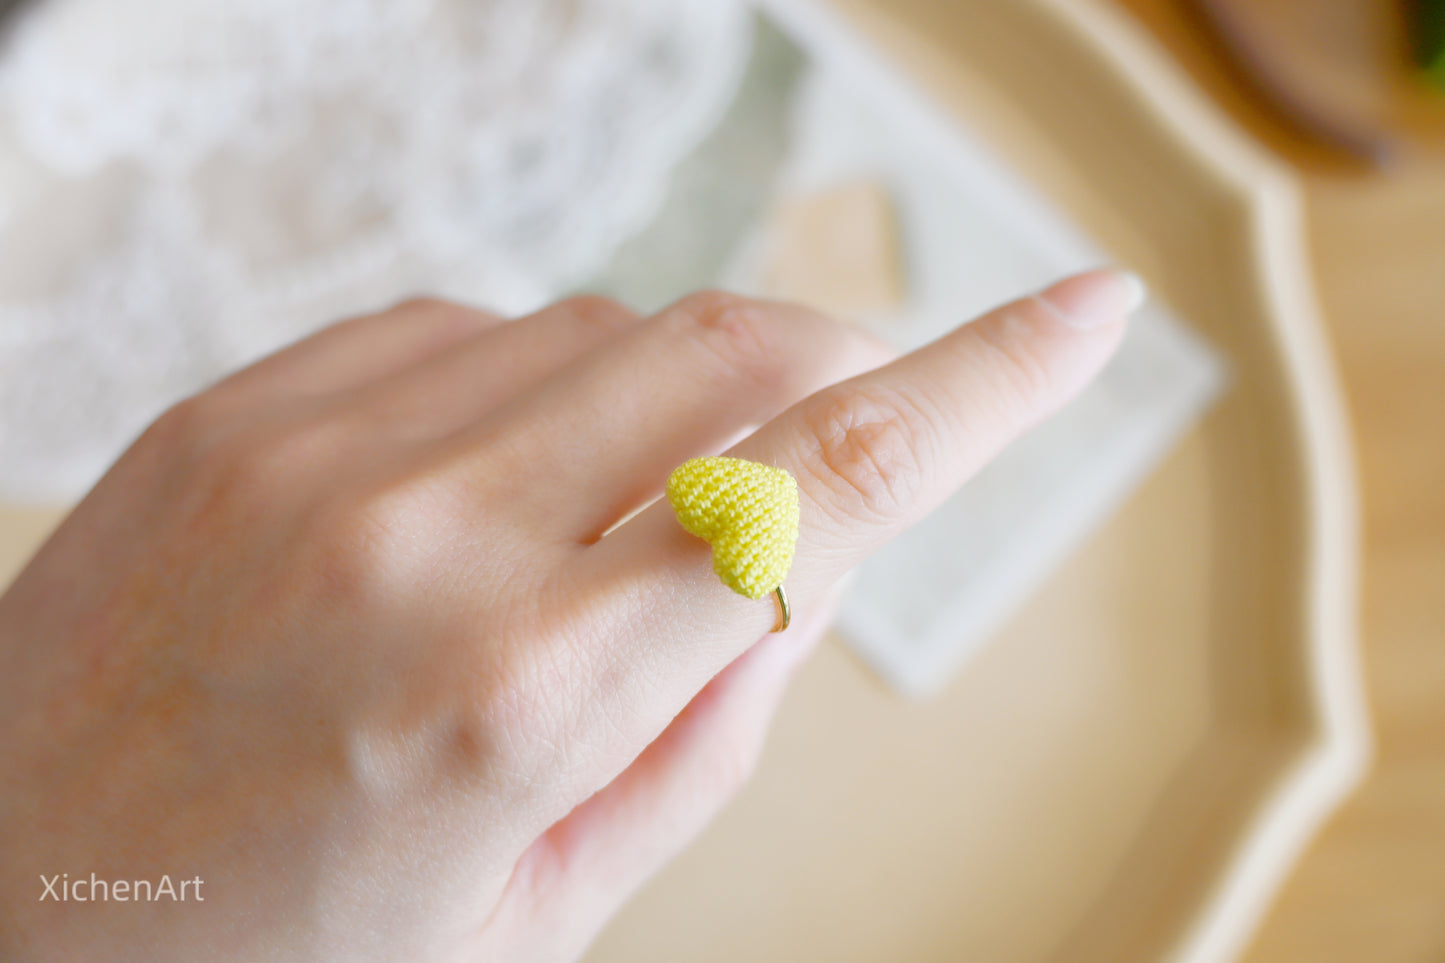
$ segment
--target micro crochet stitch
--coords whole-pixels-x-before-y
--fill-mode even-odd
[[[714,571],[729,588],[749,598],[759,599],[774,591],[784,580],[792,563],[798,535],[799,499],[796,480],[784,469],[740,459],[723,457],[705,457],[688,460],[672,472],[667,485],[667,497],[684,529],[711,544]]]

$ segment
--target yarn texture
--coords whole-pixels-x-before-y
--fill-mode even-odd
[[[790,568],[796,548],[799,520],[799,498],[796,480],[784,469],[736,458],[705,457],[688,460],[672,472],[667,485],[667,497],[684,529],[711,544],[714,571],[729,588],[749,598],[763,598],[781,585]]]

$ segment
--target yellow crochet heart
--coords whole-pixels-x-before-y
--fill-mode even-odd
[[[683,528],[711,544],[714,570],[726,585],[746,597],[759,599],[774,591],[786,577],[794,555],[798,535],[799,499],[796,481],[786,470],[741,459],[722,457],[706,457],[689,460],[673,471],[667,483],[667,496]]]

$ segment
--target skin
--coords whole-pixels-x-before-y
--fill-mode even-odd
[[[1069,399],[1097,373],[1120,341],[1131,288],[1113,272],[1091,272],[1011,304],[902,359],[859,331],[797,307],[702,292],[644,320],[609,300],[573,299],[513,322],[447,303],[421,300],[329,328],[175,406],[144,433],[49,540],[0,601],[0,957],[7,959],[574,960],[627,896],[692,838],[747,780],[790,675],[828,625],[839,577],[954,491],[1007,443]],[[721,452],[788,468],[801,485],[801,537],[788,584],[794,627],[773,635],[774,606],[732,594],[712,574],[707,545],[682,531],[661,494],[668,472],[689,456]],[[145,903],[40,901],[43,874],[75,878],[204,880],[203,901]]]

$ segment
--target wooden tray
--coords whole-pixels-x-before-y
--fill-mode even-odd
[[[889,694],[837,644],[824,649],[791,692],[754,783],[700,841],[641,894],[594,946],[590,961],[1034,961],[1225,960],[1238,953],[1307,839],[1362,775],[1368,748],[1355,655],[1356,523],[1351,461],[1341,402],[1310,292],[1296,186],[1203,100],[1140,31],[1111,8],[1075,0],[838,0],[837,8],[921,84],[1197,326],[1228,356],[1236,378],[1225,400],[1126,507],[944,693],[933,702],[913,705]]]
[[[895,698],[837,645],[824,647],[790,694],[755,782],[704,837],[636,899],[592,950],[591,961],[825,961],[1224,960],[1240,948],[1296,854],[1362,772],[1367,748],[1353,647],[1356,540],[1351,470],[1339,397],[1316,319],[1302,251],[1298,198],[1290,180],[1240,138],[1119,13],[1077,0],[846,0],[840,10],[1164,297],[1229,355],[1237,381],[1206,423],[939,699],[918,705]],[[0,583],[10,577],[59,518],[59,512],[0,507]]]

